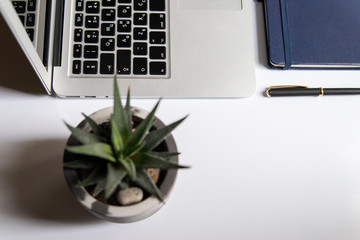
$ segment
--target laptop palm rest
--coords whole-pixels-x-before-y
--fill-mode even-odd
[[[232,11],[241,10],[242,8],[242,0],[179,0],[179,8],[185,9],[200,10],[225,10]]]

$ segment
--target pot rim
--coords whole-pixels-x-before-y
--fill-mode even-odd
[[[176,169],[167,170],[165,177],[159,188],[164,200],[163,203],[154,196],[151,196],[140,202],[129,206],[121,206],[109,205],[99,201],[90,194],[87,191],[84,187],[77,185],[80,181],[77,171],[73,169],[64,168],[64,173],[67,184],[77,199],[85,209],[100,218],[105,220],[120,223],[128,223],[142,220],[152,215],[162,207],[168,199],[176,179],[177,171]],[[113,111],[113,107],[107,107],[95,112],[89,116],[96,122],[99,124],[110,120],[110,116]],[[171,133],[164,141],[167,146],[169,152],[177,152],[177,146]],[[149,112],[137,107],[131,107],[133,116],[143,119],[147,116]],[[91,128],[85,119],[76,127],[90,132]],[[161,128],[166,125],[159,119],[156,116],[153,126],[156,128]],[[72,134],[67,141],[66,145],[70,144],[74,141],[76,141]],[[178,156],[175,156],[170,160],[178,164]],[[67,152],[64,150],[64,157],[63,161],[65,161],[67,157]]]

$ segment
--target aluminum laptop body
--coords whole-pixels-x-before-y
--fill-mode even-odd
[[[166,18],[166,25],[162,31],[166,32],[166,58],[162,75],[151,75],[148,69],[144,70],[144,76],[140,70],[140,75],[135,74],[135,70],[127,75],[116,67],[123,66],[116,52],[119,48],[115,47],[114,54],[118,62],[113,68],[117,69],[111,74],[101,75],[99,69],[95,75],[79,74],[74,74],[74,52],[75,45],[74,40],[76,34],[74,25],[76,21],[76,0],[47,0],[47,35],[45,60],[41,58],[29,38],[10,0],[0,0],[0,11],[48,92],[61,97],[107,97],[112,96],[114,74],[117,73],[119,83],[123,96],[130,85],[133,96],[140,97],[196,98],[237,97],[248,97],[255,91],[254,54],[252,24],[252,12],[249,0],[165,0],[167,10],[160,16]],[[133,7],[141,2],[150,5],[152,0],[131,0],[126,5]],[[84,62],[95,62],[88,61],[82,56],[78,61],[80,67],[86,67]],[[120,5],[120,0],[116,0],[116,11],[120,11]],[[149,15],[149,22],[151,14],[148,9],[143,11]],[[39,4],[44,4],[46,0],[37,0]],[[84,0],[84,4],[92,4],[90,0]],[[100,10],[105,9],[99,0]],[[132,58],[139,58],[132,53]],[[150,59],[146,66],[152,64]],[[147,58],[150,55],[148,47]],[[160,14],[152,14],[156,17]],[[85,35],[89,32],[84,30]]]

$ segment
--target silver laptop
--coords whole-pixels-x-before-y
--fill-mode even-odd
[[[105,97],[112,96],[113,86],[112,81],[115,74],[117,74],[122,95],[131,87],[132,95],[139,97],[170,97],[174,98],[187,97],[195,98],[208,97],[248,97],[255,91],[255,82],[251,0],[75,0],[0,0],[0,11],[35,70],[49,94],[53,93],[61,97]]]

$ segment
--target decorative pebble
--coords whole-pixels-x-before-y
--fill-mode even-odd
[[[157,183],[159,179],[160,171],[159,169],[152,168],[148,168],[150,169],[147,169],[147,172],[149,176],[150,176],[154,183]]]
[[[125,206],[128,205],[140,202],[141,201],[143,197],[143,190],[137,187],[130,187],[126,189],[119,191],[117,195],[117,199],[120,204]]]

